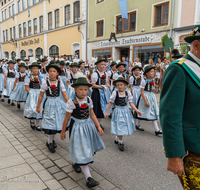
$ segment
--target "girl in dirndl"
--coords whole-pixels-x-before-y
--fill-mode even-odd
[[[63,123],[66,111],[65,112],[66,107],[66,103],[60,98],[59,94],[62,93],[63,97],[66,102],[69,100],[68,96],[67,96],[65,87],[62,81],[58,79],[58,75],[61,74],[61,69],[55,64],[50,64],[50,65],[46,67],[49,76],[49,80],[43,80],[41,87],[37,105],[37,111],[39,114],[42,110],[41,109],[41,103],[43,99],[45,92],[46,94],[46,99],[44,102],[44,106],[42,124],[42,128],[44,132],[48,135],[48,140],[46,143],[46,145],[51,152],[55,154],[55,149],[57,146],[54,139],[56,133],[60,133],[62,129],[62,123]]]
[[[27,76],[25,72],[26,68],[25,62],[24,64],[23,62],[18,66],[20,71],[21,72],[16,72],[15,80],[14,84],[10,98],[12,100],[16,102],[17,102],[17,108],[20,109],[21,105],[20,107],[20,102],[26,102],[27,96],[28,95],[25,89],[25,85],[24,81],[26,77]]]
[[[144,75],[147,77],[142,79],[140,87],[141,87],[141,95],[139,99],[138,100],[137,107],[142,113],[142,115],[141,116],[137,114],[137,112],[134,113],[134,117],[138,119],[137,123],[137,129],[138,127],[140,131],[144,131],[144,130],[140,125],[140,120],[152,121],[154,126],[155,131],[155,135],[157,136],[162,133],[158,126],[157,119],[159,119],[159,111],[156,98],[154,93],[152,92],[152,88],[154,85],[154,79],[153,79],[155,74],[154,71],[155,68],[151,66],[146,66],[144,70]]]
[[[114,88],[113,83],[113,77],[114,75],[117,71],[116,67],[117,63],[114,61],[113,60],[110,66],[111,68],[112,69],[107,72],[108,76],[108,80],[110,84],[110,91],[112,92]]]
[[[3,70],[3,66],[2,62],[3,64],[2,60],[0,60],[1,64],[0,65],[0,92],[1,94],[4,88],[4,77]]]
[[[61,135],[61,139],[64,140],[66,137],[65,131],[71,116],[71,121],[69,126],[70,134],[70,141],[69,148],[70,158],[73,164],[74,169],[76,170],[80,168],[84,174],[86,179],[86,184],[88,188],[92,188],[100,184],[93,179],[90,173],[88,165],[89,163],[93,163],[93,157],[96,152],[105,149],[104,143],[98,135],[97,128],[101,136],[104,134],[93,111],[93,104],[91,99],[87,96],[88,88],[92,86],[87,80],[85,76],[83,76],[78,78],[74,85],[73,83],[71,87],[75,88],[76,95],[75,95],[74,99],[70,99],[67,103],[66,111],[66,115],[63,124]]]

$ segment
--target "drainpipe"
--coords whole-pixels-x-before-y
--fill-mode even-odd
[[[175,4],[175,0],[173,0],[172,11],[171,25],[170,30],[170,37],[172,37],[172,32],[174,20],[174,10]]]
[[[88,37],[87,34],[88,36],[88,0],[86,0],[86,45],[85,43],[86,47],[85,46],[86,50],[86,58],[85,62],[87,59],[87,43],[88,39],[87,41]]]

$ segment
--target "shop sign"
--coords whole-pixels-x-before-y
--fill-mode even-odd
[[[40,43],[40,39],[38,37],[37,39],[31,40],[26,41],[22,42],[21,43],[22,46],[28,46],[38,44]]]
[[[149,35],[144,35],[129,37],[121,38],[117,38],[117,41],[101,41],[100,43],[100,47],[105,48],[103,47],[108,47],[123,46],[129,45],[142,44],[151,43],[151,34],[147,34]]]
[[[187,42],[183,39],[186,37],[190,35],[191,34],[184,34],[186,35],[181,35],[179,38],[179,43],[185,43]]]

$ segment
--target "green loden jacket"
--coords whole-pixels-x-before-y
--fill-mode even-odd
[[[186,150],[192,151],[193,152],[200,153],[200,66],[188,53],[185,57],[172,63],[168,68],[165,73],[163,81],[163,85],[161,94],[160,99],[160,121],[163,132],[163,142],[167,158],[181,157],[185,156]]]

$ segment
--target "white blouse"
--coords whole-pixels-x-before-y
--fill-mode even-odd
[[[116,91],[113,91],[113,92],[110,98],[110,102],[114,103],[114,102],[116,98],[116,93],[117,95]],[[128,99],[127,97],[128,101],[128,102],[132,102],[133,101],[133,97],[130,91],[126,91],[128,92]],[[120,95],[120,94],[119,92],[119,97],[125,97],[126,96],[126,92],[125,95]]]
[[[8,69],[4,69],[3,71],[5,76],[7,76],[8,72]],[[11,72],[11,71],[15,73],[16,76],[17,71],[13,69],[14,70],[10,70],[9,68],[9,72]]]
[[[91,76],[91,81],[92,83],[96,83],[98,79],[98,75],[95,71]],[[108,74],[105,73],[106,77],[106,83],[108,80]],[[98,70],[96,71],[99,73],[100,77],[103,77],[101,76],[105,74],[104,73],[100,74]]]
[[[72,79],[71,74],[73,75],[73,73],[72,72],[68,72],[68,77],[67,81],[70,81]],[[76,72],[75,76],[72,77],[75,79],[77,79],[76,74],[77,74]]]
[[[70,99],[67,103],[66,110],[66,112],[71,113],[72,113],[75,108],[76,110],[76,107],[72,99]],[[85,103],[89,103],[87,102],[87,96],[86,98],[85,96],[86,101],[79,101],[79,100],[76,96],[77,101],[79,102],[79,106],[80,106]],[[93,103],[90,97],[88,97],[89,98],[89,102],[90,102],[89,105],[89,109],[93,109]]]
[[[48,86],[46,80],[43,80],[42,83],[40,91],[43,92],[45,92],[48,88]],[[65,87],[62,81],[60,81],[60,88],[61,92],[62,92],[66,91]],[[51,87],[51,85],[52,85],[50,81],[48,79],[48,81]],[[53,85],[56,85],[57,88],[58,83],[58,79],[56,84]]]
[[[30,78],[32,78],[33,79],[35,77],[31,76],[29,79],[27,76],[24,81],[25,83],[25,85],[29,85],[30,83]],[[39,80],[40,85],[43,81],[44,79],[44,78],[43,77],[42,82]]]
[[[117,80],[117,79],[119,76],[120,75],[116,72],[113,76],[113,79],[116,80]],[[125,74],[125,80],[127,78]]]
[[[15,78],[19,79],[19,72],[16,72],[15,74]],[[27,73],[22,73],[24,74],[21,73],[21,75],[22,77],[27,75],[25,74]]]

